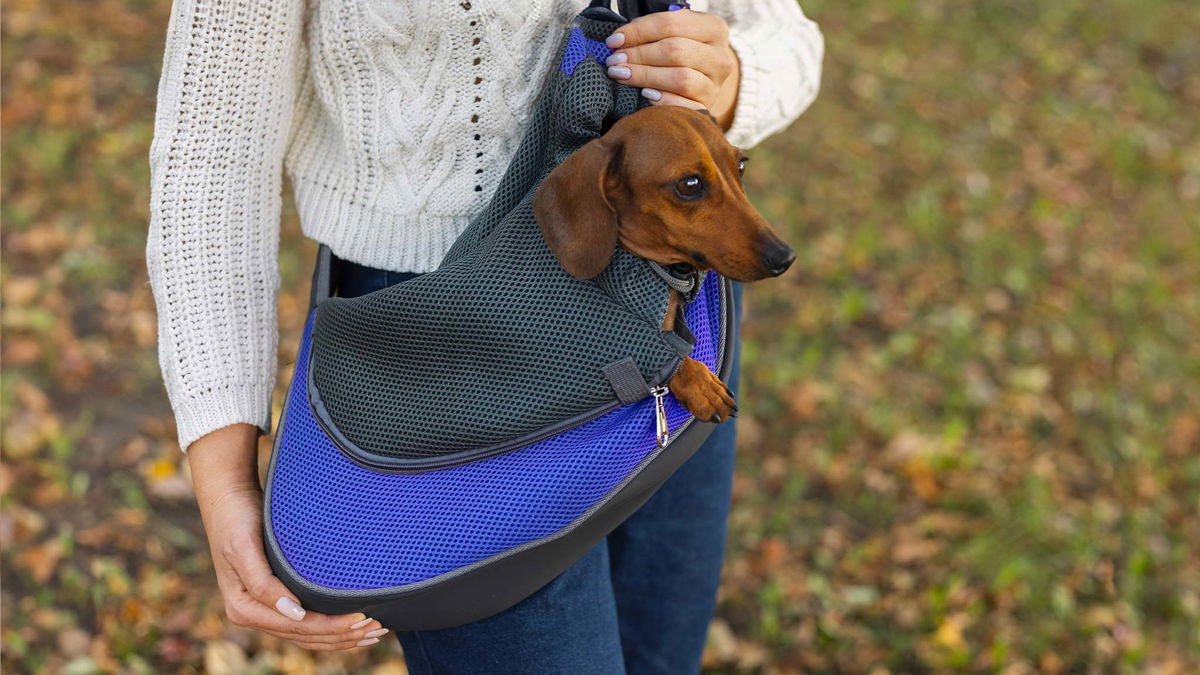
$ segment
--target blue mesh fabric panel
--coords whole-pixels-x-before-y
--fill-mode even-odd
[[[589,55],[602,65],[612,52],[603,42],[588,39],[579,28],[574,28],[570,32],[567,44],[566,44],[560,64],[561,71],[568,76],[573,75],[575,68]]]
[[[313,320],[311,312],[292,380],[286,423],[282,423],[271,480],[271,520],[281,552],[298,574],[314,584],[334,589],[376,589],[405,585],[427,579],[563,529],[610,492],[655,449],[653,399],[626,405],[575,429],[530,446],[478,462],[420,474],[376,473],[351,462],[321,431],[307,403],[305,370]],[[710,271],[697,298],[684,309],[697,341],[691,356],[715,370],[720,330],[719,279]],[[673,431],[690,416],[670,395],[666,401],[669,422]]]

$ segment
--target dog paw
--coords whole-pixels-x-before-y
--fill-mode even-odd
[[[680,368],[668,383],[669,388],[681,404],[697,419],[713,422],[721,422],[731,416],[736,416],[737,406],[731,390],[704,364],[693,359],[686,358]]]

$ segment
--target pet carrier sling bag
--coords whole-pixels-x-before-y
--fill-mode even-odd
[[[575,17],[560,42],[559,61],[544,86],[521,144],[488,206],[462,233],[436,270],[358,297],[333,296],[329,248],[319,247],[306,325],[277,433],[265,487],[265,538],[268,557],[277,576],[311,609],[326,613],[364,612],[394,630],[428,630],[464,624],[506,610],[551,580],[637,509],[702,443],[715,425],[695,420],[664,387],[687,355],[702,362],[721,378],[729,376],[733,335],[730,281],[712,271],[680,276],[618,247],[609,266],[592,280],[570,277],[550,251],[533,217],[530,198],[543,178],[573,152],[646,103],[635,89],[606,77],[604,39],[626,20],[597,0]],[[683,309],[673,331],[662,331],[670,289],[681,292]]]

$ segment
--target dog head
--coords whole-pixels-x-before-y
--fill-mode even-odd
[[[728,142],[710,114],[676,106],[650,106],[617,121],[605,135],[584,145],[549,174],[536,191],[532,203],[534,215],[549,247],[569,274],[579,278],[592,278],[608,266],[617,242],[634,254],[680,271],[713,269],[732,280],[751,281],[781,275],[796,257],[792,249],[781,240],[747,199],[741,180],[745,157]]]

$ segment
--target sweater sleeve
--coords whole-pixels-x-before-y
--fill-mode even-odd
[[[179,444],[185,452],[194,440],[212,431],[239,422],[254,424],[268,434],[271,429],[271,396],[276,380],[278,332],[276,303],[279,285],[278,253],[283,163],[305,49],[302,39],[303,0],[174,0],[168,25],[150,150],[150,218],[146,252],[147,270],[157,311],[158,355],[164,383],[176,420]]]
[[[790,124],[812,104],[818,94],[825,41],[816,23],[806,17],[795,0],[712,0],[710,11],[726,20],[730,28],[729,40],[740,61],[741,75],[733,123],[725,135],[731,143],[743,148],[750,148]]]

